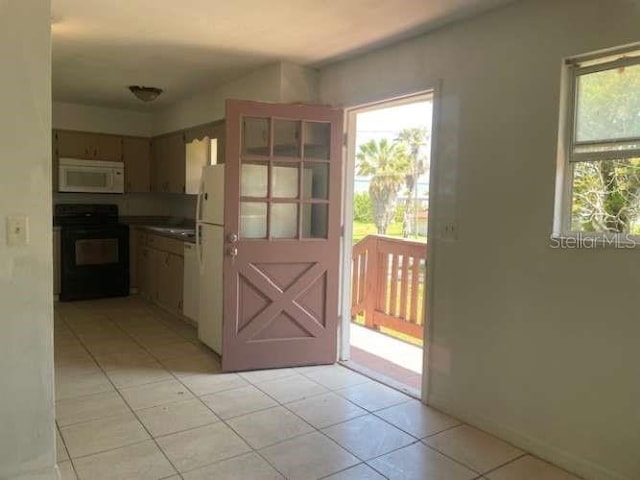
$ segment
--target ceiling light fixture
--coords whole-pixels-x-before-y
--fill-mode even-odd
[[[159,88],[153,87],[139,86],[133,85],[128,87],[131,92],[139,99],[145,102],[149,102],[154,100],[164,91]]]

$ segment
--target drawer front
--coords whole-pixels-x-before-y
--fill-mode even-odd
[[[157,235],[147,234],[147,245],[152,248],[165,252],[172,253],[176,255],[183,256],[184,252],[183,242],[179,240]]]

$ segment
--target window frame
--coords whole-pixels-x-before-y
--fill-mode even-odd
[[[576,133],[578,109],[578,81],[581,76],[619,68],[640,65],[640,44],[612,52],[597,54],[566,60],[563,78],[563,107],[560,120],[560,140],[558,160],[557,196],[556,201],[561,207],[556,209],[553,237],[568,238],[585,237],[606,240],[615,239],[637,244],[633,239],[640,239],[640,235],[635,235],[628,233],[602,232],[585,232],[572,229],[573,181],[575,164],[583,162],[595,162],[611,160],[621,160],[640,157],[640,136],[614,139],[607,141],[576,141]],[[622,150],[606,150],[594,152],[575,152],[576,148],[594,146],[628,145],[637,144],[639,148],[633,148]]]

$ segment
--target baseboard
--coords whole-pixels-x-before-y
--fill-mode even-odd
[[[60,480],[61,478],[57,465],[44,469],[41,469],[28,472],[22,473],[16,476],[7,477],[8,480]]]
[[[545,442],[522,433],[504,425],[490,418],[473,414],[467,411],[456,410],[454,403],[450,399],[429,394],[427,401],[428,405],[482,430],[495,435],[511,444],[553,464],[588,480],[634,480],[590,461],[555,447]]]

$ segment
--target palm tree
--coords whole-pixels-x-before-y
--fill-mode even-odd
[[[358,166],[358,175],[372,176],[369,186],[369,193],[372,201],[374,221],[378,234],[386,234],[387,229],[395,213],[395,202],[399,191],[405,182],[405,178],[410,166],[405,145],[397,142],[390,142],[384,138],[378,141],[372,140],[361,145],[357,154]]]
[[[417,184],[419,177],[427,171],[427,158],[423,148],[427,145],[429,134],[426,128],[407,128],[400,131],[395,141],[404,144],[408,152],[410,164],[409,172],[405,175],[405,183],[407,191],[407,197],[405,201],[403,228],[403,236],[407,237],[410,223],[409,221],[411,213],[413,213],[413,223],[412,230],[415,235],[417,232],[417,215],[418,211],[417,190]],[[413,208],[410,207],[413,199]]]

